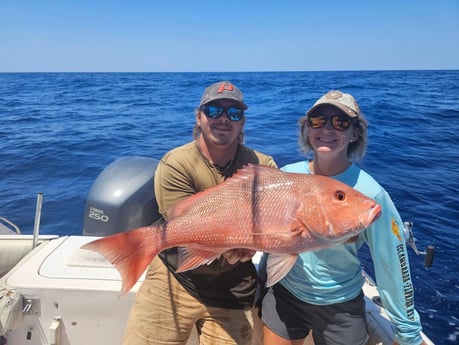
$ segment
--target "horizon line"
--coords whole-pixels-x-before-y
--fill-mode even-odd
[[[328,69],[320,70],[271,70],[249,71],[243,71],[245,70],[237,71],[0,71],[0,74],[21,73],[67,73],[298,73],[302,73],[306,72],[310,73],[317,72],[390,72],[399,71],[397,72],[406,71],[458,71],[459,68],[426,68],[424,69],[415,68],[411,69],[366,69],[356,70],[352,69],[332,70],[326,70]]]

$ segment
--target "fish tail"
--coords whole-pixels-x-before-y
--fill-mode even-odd
[[[129,291],[139,278],[153,259],[159,253],[160,247],[152,245],[151,237],[148,239],[152,232],[152,227],[142,227],[136,229],[101,238],[83,245],[82,249],[94,251],[102,255],[114,265],[120,273],[122,280],[122,288],[119,295],[122,296]],[[158,227],[155,232],[161,229]]]

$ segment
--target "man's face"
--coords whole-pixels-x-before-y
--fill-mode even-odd
[[[233,107],[240,108],[240,105],[235,101],[226,99],[222,99],[207,104],[210,106],[226,108],[219,118],[213,118],[205,114],[203,110],[199,111],[196,116],[196,120],[201,129],[201,135],[208,145],[228,146],[238,142],[239,140],[239,136],[243,128],[245,121],[244,115],[239,121],[230,120],[228,113],[232,111],[227,108]]]

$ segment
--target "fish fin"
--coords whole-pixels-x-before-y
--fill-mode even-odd
[[[210,264],[219,257],[223,254],[220,252],[211,251],[199,249],[192,249],[183,247],[179,247],[178,251],[179,259],[179,266],[176,271],[178,273],[194,269],[205,264],[209,265]]]
[[[158,250],[152,245],[151,240],[146,240],[152,230],[151,227],[143,227],[132,230],[101,238],[88,243],[82,246],[82,249],[94,251],[102,255],[116,267],[119,272],[122,279],[122,288],[119,295],[121,296],[128,292],[136,282],[156,255],[158,254]]]
[[[266,286],[269,287],[275,284],[287,275],[294,265],[298,257],[298,254],[269,254],[267,261],[267,279]]]
[[[228,188],[229,185],[236,184],[240,183],[241,180],[251,180],[256,176],[262,174],[266,176],[270,174],[280,174],[281,172],[279,169],[260,165],[249,164],[245,165],[229,178],[224,181],[224,182],[200,192],[189,196],[179,202],[169,209],[167,213],[169,219],[176,217],[186,212],[190,207],[194,205],[196,201],[204,197],[209,193],[213,193],[217,190]]]

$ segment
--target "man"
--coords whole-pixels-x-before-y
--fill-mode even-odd
[[[175,273],[178,263],[177,248],[164,251],[153,260],[147,272],[146,277],[136,296],[128,322],[123,345],[186,344],[192,330],[196,325],[201,344],[234,344],[238,345],[251,344],[254,325],[254,298],[257,285],[257,273],[251,261],[254,252],[243,249],[230,250],[219,259],[210,264],[182,273]],[[243,100],[243,94],[236,86],[227,81],[222,81],[211,85],[205,89],[199,106],[196,110],[196,124],[193,132],[194,140],[167,153],[161,160],[155,174],[155,193],[160,211],[166,221],[168,210],[182,199],[221,183],[244,165],[249,163],[277,167],[272,157],[243,146],[246,105]]]

